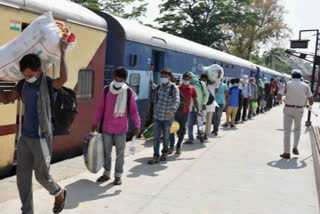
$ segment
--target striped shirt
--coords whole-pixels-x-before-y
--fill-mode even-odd
[[[167,87],[165,89],[162,84],[156,88],[156,98],[154,108],[154,115],[153,117],[158,120],[168,120],[167,115],[168,113],[175,114],[179,106],[180,102],[180,97],[178,87],[171,83],[168,83]],[[173,87],[173,89],[170,88]]]

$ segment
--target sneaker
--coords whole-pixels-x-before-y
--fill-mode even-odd
[[[169,155],[173,154],[174,150],[174,147],[170,147],[168,152],[168,156]]]
[[[290,159],[290,154],[288,153],[284,153],[279,156],[286,159]]]
[[[122,182],[121,178],[117,177],[116,177],[113,183],[115,185],[121,185],[122,183]]]
[[[110,177],[106,175],[103,175],[97,179],[98,184],[99,183],[102,183],[107,181],[110,180]]]
[[[292,152],[294,153],[292,154],[299,155],[299,150],[297,148],[293,148]]]
[[[152,159],[148,161],[148,164],[152,165],[153,164],[159,163],[160,161],[158,157],[153,157]]]
[[[193,140],[187,140],[189,141],[185,141],[184,144],[193,144]]]
[[[176,152],[175,154],[178,155],[182,154],[181,153],[181,149],[180,148],[178,149],[177,147]]]
[[[160,161],[166,161],[167,159],[167,154],[165,153],[161,155],[163,156],[160,157]]]

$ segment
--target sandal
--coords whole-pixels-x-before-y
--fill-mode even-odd
[[[152,157],[154,158],[150,160],[149,159],[148,164],[152,165],[150,164],[155,164],[161,162],[158,160],[160,159],[156,157]]]
[[[64,209],[67,193],[68,192],[64,189],[63,191],[64,197],[63,201],[59,203],[54,202],[56,203],[54,203],[53,213],[59,213]]]
[[[106,182],[106,181],[110,180],[110,177],[106,175],[103,175],[97,179],[97,182],[102,183],[102,182]]]

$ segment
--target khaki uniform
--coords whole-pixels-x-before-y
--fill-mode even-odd
[[[292,124],[294,121],[294,130],[293,128],[294,136],[294,148],[297,148],[299,143],[301,132],[301,122],[303,115],[304,111],[304,107],[306,104],[306,99],[312,97],[312,95],[310,87],[299,79],[294,79],[285,84],[279,92],[280,95],[286,96],[285,107],[283,111],[284,115],[284,153],[290,153],[290,142],[291,136]]]

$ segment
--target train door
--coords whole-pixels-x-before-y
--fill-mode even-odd
[[[160,82],[160,70],[164,68],[164,52],[154,50],[152,51],[152,55],[153,73],[153,79],[155,84],[159,84]]]
[[[260,75],[260,68],[258,66],[256,67],[257,69],[255,77],[255,78],[257,82],[259,80],[261,76]]]

